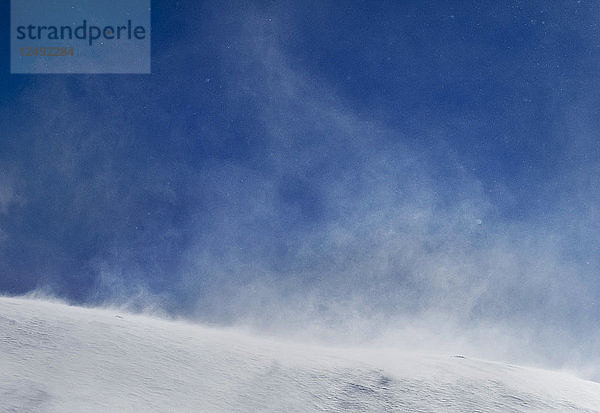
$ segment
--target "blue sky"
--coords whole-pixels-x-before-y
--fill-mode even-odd
[[[597,354],[600,287],[597,277],[600,269],[600,146],[598,141],[600,98],[600,10],[595,2],[366,2],[238,3],[224,7],[216,2],[152,2],[152,75],[9,75],[8,53],[2,53],[0,85],[0,293],[13,294],[41,291],[78,304],[126,303],[134,308],[157,307],[170,314],[214,322],[248,322],[265,327],[296,328],[313,322],[362,335],[407,318],[442,319],[455,326],[494,325],[513,333],[538,352],[551,357],[557,347],[579,355]],[[8,20],[8,2],[2,2],[2,15]],[[8,40],[8,21],[1,29]]]

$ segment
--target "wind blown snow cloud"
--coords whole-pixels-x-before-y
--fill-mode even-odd
[[[35,78],[18,97],[14,118],[31,117],[27,126],[8,130],[14,143],[0,160],[18,165],[14,187],[27,198],[1,226],[12,242],[2,245],[2,292],[22,293],[36,289],[80,303],[122,305],[210,322],[247,325],[274,333],[346,343],[370,341],[383,344],[467,350],[476,355],[585,369],[598,357],[598,269],[598,189],[590,178],[600,165],[592,138],[584,133],[591,120],[581,115],[553,134],[568,137],[548,159],[558,159],[558,180],[538,162],[528,178],[510,153],[499,159],[504,137],[488,148],[471,148],[471,142],[486,146],[486,135],[503,120],[453,108],[441,89],[431,93],[431,75],[425,80],[408,70],[414,65],[426,71],[420,51],[406,45],[407,40],[386,43],[381,49],[360,48],[342,81],[333,63],[314,64],[333,50],[326,47],[303,55],[296,48],[311,41],[302,10],[218,10],[210,7],[175,16],[184,27],[198,17],[204,30],[178,38],[171,32],[155,48],[153,78]],[[453,61],[441,48],[437,64],[451,74],[438,80],[458,96],[489,81],[497,88],[515,80],[475,67],[472,79],[464,80],[464,65],[473,57],[457,50]],[[368,78],[377,72],[398,90],[389,106],[385,90],[365,80],[354,86],[365,89],[361,99],[354,98],[353,75]],[[348,41],[349,52],[392,35],[384,25],[381,34]],[[402,66],[390,52],[399,50],[407,64],[404,77],[418,86],[393,84]],[[169,47],[174,41],[207,46],[194,52]],[[329,11],[313,16],[321,34]],[[495,47],[468,42],[466,50],[486,51]],[[530,110],[522,99],[513,102],[526,118]],[[0,191],[2,211],[10,198]],[[598,371],[582,371],[588,377],[600,377]],[[419,104],[421,95],[430,93],[430,101]],[[535,153],[522,161],[536,161]],[[558,138],[548,135],[549,146]],[[386,64],[393,56],[396,66]]]

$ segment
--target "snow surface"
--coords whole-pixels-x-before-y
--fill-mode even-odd
[[[80,308],[57,303],[29,299],[0,297],[0,412],[138,412],[142,411],[227,412],[308,412],[312,411],[341,412],[435,412],[600,411],[600,384],[582,380],[567,374],[448,355],[435,356],[389,350],[337,349],[259,338],[243,332],[120,313],[113,310]]]

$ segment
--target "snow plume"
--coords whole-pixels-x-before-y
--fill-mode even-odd
[[[16,208],[6,231],[12,242],[3,246],[1,290],[15,294],[40,289],[76,303],[121,305],[211,323],[244,325],[260,331],[345,345],[362,342],[463,353],[534,364],[577,368],[587,377],[600,378],[600,372],[581,369],[596,364],[600,291],[595,276],[599,270],[597,221],[598,190],[587,177],[598,165],[589,148],[593,141],[578,138],[583,127],[573,119],[564,135],[575,142],[568,153],[590,155],[579,170],[569,158],[550,172],[537,172],[529,193],[511,183],[516,176],[483,169],[456,136],[457,127],[472,120],[450,113],[433,113],[426,107],[381,110],[376,97],[364,97],[374,108],[357,105],[348,91],[322,73],[315,73],[294,54],[292,41],[303,20],[280,11],[270,15],[254,10],[189,10],[189,19],[217,13],[224,18],[203,20],[203,32],[177,40],[189,46],[204,41],[207,47],[190,58],[189,49],[155,48],[153,77],[116,77],[38,78],[17,98],[17,106],[32,122],[12,131],[17,148],[2,157],[14,156],[18,186],[29,202]],[[495,119],[479,119],[460,131],[476,134]],[[183,68],[174,76],[167,68]]]
[[[533,210],[522,216],[506,213],[512,190],[495,185],[494,194],[468,165],[469,159],[454,150],[452,141],[435,119],[409,130],[396,130],[368,114],[357,113],[348,107],[334,89],[294,67],[269,32],[273,27],[258,17],[243,29],[241,51],[256,71],[235,73],[231,100],[242,99],[249,88],[266,138],[264,164],[260,171],[238,166],[212,167],[207,173],[217,196],[211,197],[212,229],[206,230],[186,252],[181,288],[196,295],[195,313],[201,318],[231,322],[244,322],[298,335],[317,336],[343,343],[366,340],[414,346],[462,349],[490,357],[587,368],[597,349],[598,330],[591,328],[598,315],[598,288],[587,281],[600,268],[589,247],[578,248],[585,261],[568,253],[583,236],[566,230],[574,217],[561,210],[561,202],[549,201],[540,217]],[[554,189],[543,184],[539,191],[541,199]],[[589,208],[586,193],[580,201]],[[586,223],[594,222],[589,217],[579,216]]]

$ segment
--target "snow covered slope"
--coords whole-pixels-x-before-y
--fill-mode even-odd
[[[245,412],[274,411],[280,412],[341,411],[405,412],[492,411],[506,412],[525,411],[600,411],[600,384],[584,381],[565,374],[450,356],[429,356],[388,351],[344,350],[300,345],[257,338],[243,333],[119,313],[110,310],[88,309],[35,300],[0,297],[0,412],[138,412],[142,411]]]

